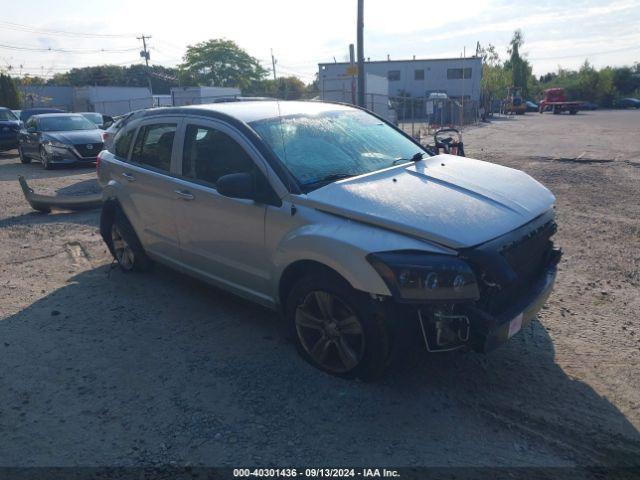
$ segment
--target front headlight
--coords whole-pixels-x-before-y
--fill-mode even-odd
[[[69,149],[73,148],[72,145],[65,144],[57,141],[48,141],[45,145],[50,148]]]
[[[411,301],[438,301],[445,300],[452,301],[475,300],[479,299],[479,291],[475,276],[469,265],[461,259],[452,256],[444,255],[408,252],[382,252],[368,255],[366,258],[383,279],[394,296],[399,299]]]

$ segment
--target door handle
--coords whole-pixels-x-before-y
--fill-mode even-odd
[[[131,181],[129,182],[135,181],[135,177],[129,173],[123,172],[122,175],[126,180]]]
[[[185,200],[190,201],[195,199],[195,197],[192,193],[187,190],[175,190],[174,192],[181,198]]]

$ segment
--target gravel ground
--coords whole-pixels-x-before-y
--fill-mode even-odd
[[[470,353],[419,354],[375,385],[337,379],[313,369],[298,357],[275,314],[164,268],[142,275],[125,275],[110,268],[111,260],[97,232],[98,212],[39,214],[28,208],[15,178],[22,173],[38,192],[84,193],[95,189],[93,169],[61,169],[49,173],[36,164],[22,165],[13,151],[0,154],[0,466],[148,466],[153,465],[268,466],[342,466],[346,465],[443,466],[529,466],[640,465],[640,252],[640,112],[606,111],[567,116],[536,115],[504,119],[464,132],[467,155],[525,170],[548,186],[558,196],[558,242],[565,252],[556,290],[539,317],[502,348],[487,356]]]

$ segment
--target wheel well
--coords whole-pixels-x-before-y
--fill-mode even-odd
[[[278,297],[281,308],[285,308],[287,297],[296,280],[304,276],[312,273],[325,274],[338,277],[349,283],[345,278],[332,268],[322,263],[312,260],[299,260],[287,266],[280,277],[278,293]]]
[[[116,212],[120,207],[118,201],[114,199],[108,199],[103,204],[100,219],[100,234],[113,255],[113,250],[111,242],[111,227],[115,218]]]

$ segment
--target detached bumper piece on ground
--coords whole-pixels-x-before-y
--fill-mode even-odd
[[[24,177],[19,175],[18,179],[24,195],[26,199],[34,210],[45,213],[49,213],[53,209],[77,211],[78,210],[87,210],[99,208],[102,204],[102,193],[77,196],[73,195],[60,195],[52,196],[37,194],[28,185]]]

